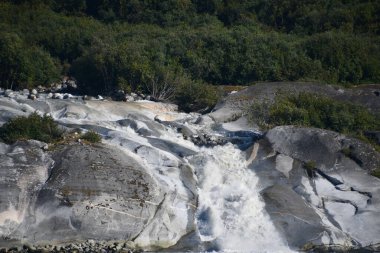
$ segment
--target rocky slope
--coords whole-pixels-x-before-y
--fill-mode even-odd
[[[134,250],[151,250],[186,251],[290,252],[294,250],[326,249],[343,250],[357,248],[372,250],[379,249],[380,237],[380,180],[370,175],[371,171],[380,167],[380,155],[373,148],[354,139],[325,130],[287,126],[277,127],[262,135],[254,131],[243,118],[223,124],[224,117],[238,107],[231,96],[210,115],[177,113],[175,106],[145,101],[136,102],[86,101],[76,97],[65,100],[55,100],[42,97],[32,101],[18,94],[12,98],[0,97],[0,122],[6,122],[9,118],[34,112],[49,113],[66,129],[95,130],[103,136],[102,143],[93,145],[70,141],[54,146],[35,141],[21,141],[11,145],[0,143],[0,248],[25,245],[33,249],[44,247],[48,250],[58,250],[63,246],[70,250],[89,251],[105,247],[111,251]],[[246,90],[233,96],[250,95]]]
[[[253,85],[242,91],[234,93],[224,99],[215,107],[215,111],[209,115],[218,121],[227,122],[237,118],[249,105],[256,101],[273,101],[277,94],[285,93],[296,94],[303,92],[319,94],[338,100],[352,102],[363,106],[376,113],[380,113],[380,84],[366,85],[350,88],[344,88],[337,86],[323,84],[302,82],[275,82],[273,83],[260,83]]]

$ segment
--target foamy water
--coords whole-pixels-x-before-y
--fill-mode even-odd
[[[246,160],[244,154],[232,144],[227,145],[201,149],[199,154],[188,160],[194,167],[197,174],[199,185],[199,204],[197,212],[197,226],[199,235],[203,241],[215,241],[220,251],[227,252],[290,252],[289,248],[280,236],[264,209],[264,204],[260,197],[257,186],[258,178],[253,171],[246,168]]]

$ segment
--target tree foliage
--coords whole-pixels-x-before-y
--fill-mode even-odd
[[[31,87],[52,82],[58,79],[60,75],[70,75],[78,80],[82,93],[109,93],[118,89],[151,93],[155,96],[166,93],[163,97],[175,99],[174,90],[184,89],[185,84],[193,83],[193,88],[208,89],[214,85],[245,85],[259,81],[281,81],[308,80],[332,83],[356,84],[380,81],[380,2],[371,0],[323,0],[312,1],[286,0],[282,1],[274,0],[166,0],[162,1],[134,0],[12,0],[0,2],[0,86],[6,88]]]

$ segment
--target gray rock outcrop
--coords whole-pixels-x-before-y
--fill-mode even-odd
[[[370,146],[355,139],[326,130],[288,126],[281,126],[268,131],[262,140],[258,142],[249,150],[248,155],[251,160],[250,168],[259,176],[262,187],[262,195],[266,205],[266,209],[276,225],[291,246],[295,248],[307,248],[313,245],[335,245],[361,247],[380,243],[380,221],[379,217],[380,203],[380,180],[369,173],[380,166],[380,154]]]
[[[28,235],[33,236],[28,239],[34,242],[49,241],[53,242],[59,238],[59,242],[90,239],[101,240],[130,240],[138,236],[150,219],[154,217],[157,208],[164,199],[164,194],[157,183],[136,160],[124,153],[111,147],[103,146],[92,146],[76,144],[60,147],[53,154],[55,165],[48,180],[39,193],[36,203],[35,217],[36,221],[28,225]]]

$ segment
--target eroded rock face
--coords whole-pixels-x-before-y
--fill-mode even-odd
[[[33,219],[34,215],[34,207],[38,192],[40,191],[48,178],[49,172],[53,164],[53,160],[48,155],[44,153],[42,149],[45,144],[37,141],[27,141],[23,142],[18,142],[13,145],[7,145],[0,142],[0,237],[0,246],[4,238],[14,238],[15,233],[20,240],[24,234],[24,231],[20,231],[20,226],[23,226],[25,220]]]
[[[154,217],[157,207],[164,198],[164,194],[157,183],[136,160],[121,151],[110,147],[74,144],[67,146],[60,147],[53,153],[56,163],[49,179],[39,193],[36,204],[35,215],[35,221],[30,224],[27,234],[34,236],[28,239],[38,242],[43,241],[57,240],[66,241],[78,239],[117,240],[130,240],[138,235],[148,221]]]
[[[380,180],[370,175],[371,171],[379,166],[380,154],[368,145],[354,139],[326,130],[288,126],[281,126],[268,131],[264,138],[257,143],[249,150],[248,155],[252,161],[250,166],[260,178],[263,198],[266,204],[266,209],[276,225],[291,246],[295,248],[308,248],[311,244],[318,245],[335,244],[339,245],[366,246],[380,242],[380,221],[379,217],[380,203]],[[307,164],[313,161],[315,168],[307,168]]]

